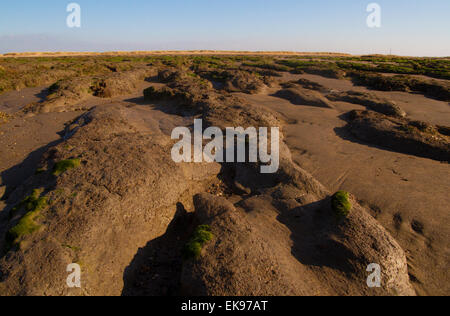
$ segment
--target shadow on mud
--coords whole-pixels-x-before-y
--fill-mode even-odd
[[[351,263],[359,261],[354,254],[344,245],[339,240],[340,234],[339,221],[334,217],[330,208],[330,198],[312,203],[288,211],[284,211],[277,217],[278,221],[285,225],[291,232],[291,238],[293,242],[292,250],[292,254],[301,264],[321,268],[326,267],[343,272],[348,275],[354,274],[357,268]]]
[[[19,222],[21,218],[28,213],[24,208],[20,208],[16,211],[13,209],[34,189],[44,188],[43,196],[54,190],[56,186],[57,177],[49,170],[37,175],[37,169],[45,153],[48,166],[54,166],[53,151],[48,149],[59,144],[63,140],[58,140],[40,148],[29,155],[22,163],[7,170],[2,173],[2,180],[6,187],[6,192],[2,199],[7,202],[4,209],[0,211],[0,257],[3,257],[10,249],[6,240],[7,231]]]
[[[2,185],[5,186],[5,192],[1,198],[5,203],[5,207],[0,210],[0,257],[4,256],[10,249],[6,246],[5,238],[7,231],[23,217],[27,213],[22,209],[18,212],[14,212],[14,208],[34,189],[44,188],[43,194],[44,196],[55,189],[57,180],[57,176],[54,175],[51,168],[55,165],[56,146],[65,141],[69,136],[74,134],[66,128],[57,134],[62,137],[32,152],[20,163],[2,172],[0,175]],[[41,166],[45,168],[42,170],[37,169]],[[74,120],[75,122],[84,115]]]
[[[1,200],[8,200],[9,196],[13,193],[15,189],[19,186],[36,172],[37,167],[43,155],[48,149],[57,145],[62,142],[62,139],[50,143],[30,153],[21,163],[10,168],[4,171],[0,174],[2,185],[6,187],[5,193]]]
[[[36,94],[35,95],[39,100],[36,102],[41,103],[45,101],[47,97],[50,93],[48,88],[44,88],[43,90]]]
[[[192,231],[194,217],[192,213],[187,213],[182,203],[178,203],[176,213],[165,234],[147,243],[145,247],[140,249],[130,264],[125,270],[123,278],[124,282],[124,287],[122,293],[123,296],[175,296],[179,295],[180,289],[180,281],[183,261],[182,254],[182,250]]]

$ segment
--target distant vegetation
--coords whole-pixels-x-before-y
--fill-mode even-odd
[[[171,67],[185,70],[197,76],[206,71],[216,76],[212,80],[220,82],[224,80],[223,75],[226,70],[242,70],[265,76],[279,76],[279,72],[305,73],[316,74],[332,78],[341,78],[345,76],[374,89],[417,91],[429,95],[438,95],[439,100],[447,100],[448,91],[439,87],[435,83],[411,82],[406,83],[399,77],[389,78],[380,74],[417,75],[422,75],[438,79],[450,79],[450,58],[411,58],[391,56],[337,56],[329,55],[307,56],[272,56],[267,54],[255,55],[159,55],[138,55],[117,56],[97,55],[90,56],[30,57],[0,58],[0,94],[7,91],[18,90],[28,87],[35,87],[46,86],[51,87],[50,93],[55,92],[61,83],[74,78],[92,78],[106,76],[115,73],[140,69],[151,66],[163,68]]]
[[[345,58],[345,61],[339,62],[336,64],[342,69],[363,71],[383,73],[405,74],[424,75],[436,78],[450,79],[450,59],[434,58],[411,58],[391,57],[369,56],[364,57],[355,57]]]

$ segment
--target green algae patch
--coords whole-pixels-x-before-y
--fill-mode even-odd
[[[56,163],[53,170],[53,174],[54,176],[58,176],[67,171],[71,169],[78,168],[81,164],[81,160],[79,159],[69,159],[67,160],[63,160]]]
[[[31,234],[38,230],[41,227],[35,221],[36,218],[39,214],[39,212],[29,212],[24,216],[16,226],[9,230],[8,234],[7,235],[7,239],[8,243],[17,243],[18,240],[23,236]]]
[[[337,217],[342,218],[347,217],[352,209],[352,205],[350,201],[350,195],[348,192],[342,191],[338,191],[338,192],[334,194],[331,201],[332,207],[333,210]]]
[[[35,189],[30,196],[26,198],[17,206],[12,210],[15,211],[24,208],[27,212],[20,220],[18,224],[9,230],[6,235],[6,240],[8,248],[11,248],[12,245],[17,244],[21,240],[23,236],[29,235],[37,231],[42,226],[36,223],[36,218],[39,216],[41,211],[45,209],[48,205],[48,198],[39,196],[42,194],[43,190],[39,189]]]
[[[214,235],[212,234],[210,226],[206,225],[201,225],[197,227],[188,243],[185,245],[183,254],[185,259],[197,259],[201,256],[201,252],[205,244],[213,239]]]

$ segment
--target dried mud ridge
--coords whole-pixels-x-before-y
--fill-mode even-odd
[[[94,96],[102,98],[109,98],[117,96],[129,94],[135,90],[140,82],[155,75],[155,69],[149,67],[146,68],[121,72],[115,72],[113,68],[110,74],[98,76],[83,76],[67,79],[60,80],[53,84],[48,90],[48,94],[43,102],[32,103],[23,108],[21,112],[26,113],[36,113],[59,112],[81,110],[90,110],[82,106],[82,102],[86,100],[89,96]]]
[[[295,105],[306,105],[327,108],[334,108],[333,103],[337,101],[360,105],[366,107],[368,111],[354,110],[341,116],[348,124],[345,129],[337,128],[336,132],[345,138],[362,141],[365,143],[407,154],[446,162],[450,161],[450,137],[449,127],[443,126],[436,126],[426,122],[408,119],[406,112],[394,102],[377,96],[371,93],[354,91],[332,91],[319,84],[305,79],[281,84],[282,89],[272,95],[288,100]],[[343,130],[350,132],[351,138]]]
[[[148,129],[137,123],[138,112],[132,105],[119,103],[94,107],[67,128],[65,141],[46,152],[37,173],[15,190],[7,199],[7,209],[0,214],[0,244],[3,254],[0,263],[0,293],[4,295],[326,295],[415,295],[409,280],[405,253],[391,235],[351,196],[352,208],[347,218],[338,218],[331,209],[330,193],[310,175],[295,164],[286,145],[281,143],[279,172],[269,175],[261,175],[257,164],[176,164],[169,158],[173,141],[157,128]],[[254,107],[243,100],[226,92],[239,90],[249,92],[264,89],[270,78],[233,71],[219,90],[215,89],[215,79],[208,74],[193,75],[183,70],[159,71],[158,79],[166,85],[151,87],[143,92],[147,101],[163,101],[175,105],[162,110],[194,114],[202,117],[206,125],[224,128],[230,126],[283,126],[284,122],[275,114]],[[213,238],[204,244],[199,258],[183,259],[183,250],[198,225],[207,225]],[[66,285],[66,266],[74,262],[80,264],[82,273],[82,289],[68,289]],[[366,286],[367,266],[372,263],[380,263],[382,274],[382,288],[370,289]],[[64,111],[72,108],[72,96],[57,92],[56,100],[61,96],[64,102],[49,100],[41,105],[43,111]],[[116,84],[99,81],[95,94],[111,94],[106,88]]]
[[[355,111],[348,113],[345,117],[348,122],[347,128],[354,137],[365,142],[393,150],[399,152],[421,157],[428,158],[444,162],[450,162],[450,141],[449,130],[447,127],[437,126],[423,122],[410,120],[406,118],[398,117],[392,117],[371,111]]]

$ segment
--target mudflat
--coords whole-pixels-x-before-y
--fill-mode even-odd
[[[418,58],[324,54],[209,52],[159,52],[155,53],[45,54],[0,56],[0,196],[0,294],[7,295],[436,295],[449,295],[449,237],[450,85],[450,60],[443,58]],[[177,127],[193,128],[194,119],[203,119],[204,127],[280,127],[280,166],[275,174],[260,174],[259,163],[176,163],[171,159],[172,131]],[[66,267],[73,262],[82,267],[83,289],[66,287]],[[381,287],[367,287],[368,265],[379,264],[382,277]],[[336,198],[343,197],[349,208],[336,208]]]

